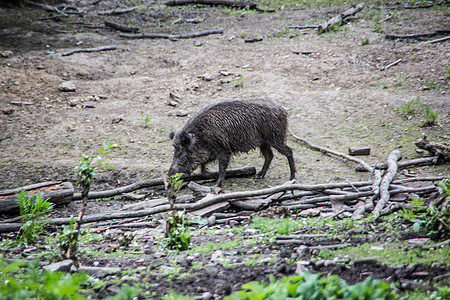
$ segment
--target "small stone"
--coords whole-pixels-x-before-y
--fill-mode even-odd
[[[208,292],[204,292],[200,297],[201,300],[208,300],[213,299],[213,297],[212,293]]]
[[[9,51],[1,51],[0,53],[0,57],[5,58],[7,58],[13,54],[13,52],[8,50]]]
[[[206,81],[210,81],[213,80],[213,76],[211,74],[207,73],[200,75],[197,77]]]
[[[46,68],[42,65],[39,65],[35,67],[37,68],[35,69],[40,70],[44,69]]]
[[[69,272],[73,264],[73,261],[69,259],[58,262],[50,264],[46,266],[44,266],[44,269],[53,272]]]
[[[319,215],[321,210],[317,209],[311,208],[313,209],[308,209],[300,212],[298,215],[301,217],[314,217]]]
[[[78,270],[80,272],[85,272],[92,275],[100,277],[104,277],[108,275],[111,275],[119,273],[123,270],[122,269],[117,267],[96,267],[80,266]]]
[[[371,250],[378,251],[383,251],[384,249],[384,247],[380,246],[375,246],[375,245],[371,247]]]
[[[2,111],[3,114],[8,115],[12,115],[10,114],[14,113],[15,110],[11,107],[7,107],[6,109],[5,107]]]
[[[184,110],[179,110],[176,112],[176,116],[179,117],[186,117],[188,114],[188,112]]]
[[[76,91],[76,87],[74,83],[70,81],[66,81],[62,83],[61,83],[59,87],[59,91],[64,92],[74,92]]]
[[[117,124],[121,122],[122,120],[123,122],[123,118],[121,117],[116,117],[118,118],[113,118],[111,122],[113,124]]]
[[[297,261],[296,266],[296,268],[295,273],[299,274],[303,273],[308,270],[307,266],[310,264],[309,261]]]
[[[221,258],[222,255],[223,257],[223,251],[219,250],[217,250],[213,252],[211,256],[211,260],[214,261],[219,260],[217,259]]]

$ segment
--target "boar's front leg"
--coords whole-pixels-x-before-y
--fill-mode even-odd
[[[219,176],[217,181],[216,186],[219,187],[221,186],[225,178],[225,174],[230,160],[231,154],[225,154],[218,156],[219,168]]]

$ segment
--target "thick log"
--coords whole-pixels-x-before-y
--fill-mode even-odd
[[[136,34],[126,34],[124,33],[119,35],[120,37],[131,38],[137,38],[137,39],[141,38],[158,39],[156,38],[164,39],[168,39],[172,40],[183,39],[193,38],[210,35],[213,34],[223,34],[224,30],[220,29],[216,30],[209,30],[187,34],[172,35],[168,34],[150,34],[146,33]]]
[[[398,168],[397,161],[401,159],[402,155],[400,151],[394,150],[389,156],[387,161],[388,167],[387,171],[380,184],[379,195],[380,193],[380,198],[378,202],[373,211],[373,215],[376,220],[379,216],[383,208],[389,200],[390,197],[389,188],[390,183],[393,181],[397,173]]]
[[[53,203],[56,205],[64,205],[69,203],[72,201],[74,190],[72,183],[68,182],[46,182],[39,184],[32,185],[21,188],[3,191],[0,192],[0,213],[18,212],[19,208],[18,198],[16,194],[22,189],[28,192],[28,196],[34,196],[39,193],[42,193],[45,199],[49,198],[49,202]]]

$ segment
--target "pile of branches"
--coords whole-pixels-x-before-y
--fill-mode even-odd
[[[448,161],[448,150],[445,145],[430,142],[425,138],[417,140],[416,145],[429,151],[433,156],[406,162],[399,162],[402,155],[399,150],[394,150],[387,159],[386,163],[372,166],[355,157],[317,146],[290,133],[297,139],[309,147],[327,154],[337,156],[358,163],[363,170],[370,172],[369,180],[365,181],[318,184],[301,184],[290,181],[278,186],[258,190],[235,192],[226,192],[220,188],[201,185],[190,180],[202,180],[214,178],[219,174],[195,175],[184,178],[186,185],[192,192],[188,194],[178,194],[175,205],[171,206],[167,198],[147,200],[123,206],[120,211],[112,211],[84,216],[83,223],[96,223],[100,226],[105,225],[117,227],[135,227],[148,226],[150,222],[142,222],[142,217],[163,213],[173,210],[186,211],[189,216],[206,218],[208,225],[242,221],[250,218],[252,214],[264,212],[268,209],[276,210],[282,214],[289,215],[296,213],[302,216],[317,216],[339,218],[349,217],[358,219],[371,215],[376,219],[400,209],[418,209],[408,204],[412,198],[420,198],[423,203],[421,208],[447,206],[449,200],[434,183],[440,182],[450,179],[446,176],[432,177],[418,177],[394,180],[400,169],[413,165],[428,163],[436,163],[440,160]],[[102,198],[127,193],[150,186],[162,185],[162,179],[156,179],[148,182],[138,183],[108,191],[89,193],[89,199]],[[17,231],[20,227],[20,216],[0,224],[0,233]],[[253,167],[228,170],[227,177],[240,176],[253,176],[256,172]],[[54,225],[68,224],[72,218],[54,218],[49,222]],[[80,200],[79,194],[74,193],[71,200]],[[231,206],[238,213],[226,213]],[[412,182],[416,186],[409,186]]]

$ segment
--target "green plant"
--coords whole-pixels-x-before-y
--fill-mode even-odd
[[[429,105],[425,107],[423,122],[423,126],[430,126],[437,125],[437,119],[441,112],[435,111]]]
[[[243,88],[244,86],[244,80],[245,82],[243,75],[241,75],[237,78],[233,79],[234,84],[235,82],[235,87],[238,87]]]
[[[418,98],[413,99],[404,105],[400,105],[399,108],[400,112],[406,117],[409,119],[411,118],[413,114],[417,112],[417,110],[423,107],[423,103],[420,99],[420,97],[416,97]]]
[[[66,274],[59,272],[52,272],[40,269],[39,261],[28,264],[18,261],[13,262],[9,264],[0,260],[0,299],[7,299],[11,300],[28,299],[87,299],[80,293],[81,289],[81,285],[87,281],[88,275],[82,273]]]
[[[430,79],[425,79],[424,86],[421,88],[424,90],[431,90],[436,88],[436,85],[434,81]]]
[[[150,126],[150,122],[152,119],[153,118],[147,115],[147,116],[142,115],[139,120],[143,120],[145,124],[144,127],[149,128]]]
[[[165,236],[165,239],[163,240],[163,244],[166,249],[175,250],[181,251],[188,250],[190,246],[191,236],[189,232],[189,220],[185,214],[179,214],[176,209],[175,206],[176,195],[179,191],[183,182],[181,178],[184,173],[177,173],[172,175],[168,184],[166,184],[167,195],[170,204],[170,208],[172,212],[171,217],[167,221]]]
[[[369,38],[366,38],[361,41],[361,45],[364,45],[362,46],[367,45],[368,45],[370,41]]]
[[[402,74],[399,75],[393,74],[395,86],[397,87],[402,85],[403,83],[407,81],[407,78]]]
[[[29,197],[26,191],[23,190],[17,194],[19,202],[19,206],[21,218],[20,237],[20,241],[25,243],[34,244],[42,233],[46,233],[45,228],[49,226],[49,219],[46,215],[55,205],[49,202],[48,203],[48,199],[44,199],[43,193],[39,193],[34,196]]]
[[[402,208],[401,212],[400,210],[398,214],[398,215],[408,221],[412,221],[416,218],[418,213],[424,210],[425,209],[421,206],[425,203],[420,201],[416,198],[413,198],[411,203],[409,204],[414,207],[416,207],[412,209],[408,209]]]
[[[67,252],[61,256],[68,258],[77,261],[76,256],[78,245],[78,240],[80,233],[82,219],[84,215],[87,203],[89,190],[92,183],[96,167],[103,166],[108,166],[100,156],[93,157],[83,154],[78,165],[74,168],[78,179],[78,183],[82,186],[81,198],[81,205],[79,215],[74,224],[69,225],[66,236],[68,244],[67,245]],[[99,150],[102,154],[110,153],[109,149],[117,147],[114,143],[107,143],[103,142],[103,149]]]
[[[309,299],[307,300],[323,299],[400,299],[400,297],[388,283],[370,278],[354,285],[349,285],[342,279],[335,275],[324,277],[319,274],[313,274],[309,272],[288,277],[284,277],[278,280],[271,276],[269,283],[259,282],[256,281],[247,283],[242,286],[243,290],[237,292],[226,298],[227,300],[260,299]]]

